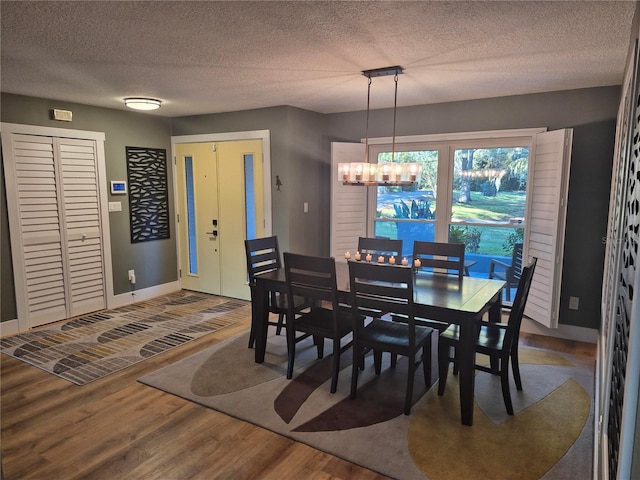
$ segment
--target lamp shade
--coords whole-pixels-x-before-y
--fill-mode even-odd
[[[140,110],[154,110],[160,108],[162,103],[160,100],[156,99],[141,97],[128,97],[124,99],[124,101],[126,106],[133,109]]]

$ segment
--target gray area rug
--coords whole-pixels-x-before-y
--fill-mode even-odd
[[[115,309],[102,311],[74,318],[47,328],[43,328],[0,339],[1,352],[26,362],[78,385],[86,384],[207,334],[241,321],[251,314],[250,302],[189,291],[180,291]]]
[[[382,375],[376,377],[373,372],[372,358],[368,357],[365,371],[361,373],[357,398],[350,400],[351,351],[342,355],[342,369],[336,394],[329,394],[331,354],[319,361],[312,342],[299,345],[294,379],[286,380],[286,348],[284,336],[269,338],[265,363],[257,364],[253,362],[254,351],[247,348],[247,335],[242,335],[217,345],[139,379],[143,383],[265,428],[391,477],[401,479],[546,479],[591,478],[592,462],[594,361],[588,358],[536,349],[521,348],[521,369],[524,391],[517,392],[513,383],[511,388],[515,413],[512,417],[505,413],[499,378],[482,372],[476,375],[476,401],[473,427],[463,426],[460,421],[458,378],[450,373],[444,397],[436,396],[437,384],[427,390],[422,375],[416,375],[415,402],[410,416],[402,415],[406,373],[402,359],[394,370],[384,363]]]

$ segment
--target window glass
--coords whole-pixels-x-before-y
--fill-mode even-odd
[[[252,239],[256,238],[256,209],[254,177],[254,158],[253,154],[244,154],[245,187],[246,229],[246,239]]]
[[[415,185],[409,187],[387,186],[377,187],[376,216],[374,223],[374,236],[403,239],[403,255],[411,255],[414,240],[434,241],[435,237],[438,167],[438,150],[412,150],[395,153],[394,162],[402,163],[417,162],[422,165],[421,175]],[[382,152],[377,155],[377,163],[391,162],[391,152]]]
[[[452,193],[452,205],[451,222],[458,222],[487,224],[485,223],[519,224],[524,222],[526,207],[526,193],[529,149],[525,147],[513,147],[511,148],[478,148],[456,149],[454,153],[454,169]]]
[[[529,147],[500,147],[498,148],[465,148],[455,149],[453,153],[453,178],[451,192],[451,213],[448,241],[465,243],[465,257],[471,275],[485,276],[489,274],[491,263],[500,262],[510,266],[515,244],[523,244],[526,207],[527,176],[529,157]]]
[[[193,161],[191,156],[186,156],[184,160],[185,162],[186,195],[187,221],[187,230],[188,240],[187,244],[189,263],[189,274],[197,275],[198,271],[197,244],[196,230],[195,213],[195,201],[194,180]]]

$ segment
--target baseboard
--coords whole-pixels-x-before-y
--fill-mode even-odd
[[[557,328],[551,329],[525,317],[522,321],[521,330],[523,332],[565,339],[582,342],[596,344],[598,339],[598,330],[584,327],[560,324]]]
[[[116,295],[108,302],[107,309],[116,308],[132,304],[140,301],[144,301],[161,295],[165,295],[180,290],[180,283],[177,281],[138,290],[128,293]]]
[[[16,334],[20,332],[19,327],[18,320],[16,319],[0,322],[0,338],[7,336]]]

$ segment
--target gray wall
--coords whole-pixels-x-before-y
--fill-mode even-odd
[[[105,153],[107,180],[127,180],[125,147],[130,146],[166,149],[169,159],[170,151],[171,122],[168,118],[131,112],[7,94],[1,95],[2,107],[1,118],[3,122],[101,132],[105,133]],[[136,289],[177,281],[176,235],[171,224],[171,239],[132,244],[130,240],[128,199],[123,196],[110,196],[109,201],[122,201],[122,212],[110,213],[111,244],[114,290],[115,294],[129,292],[131,288],[128,279],[127,270],[136,269]],[[9,231],[6,223],[6,207],[3,202],[0,218],[3,238],[0,263],[2,274],[2,320],[14,318],[15,304],[12,285],[7,285],[4,279],[11,274],[11,256],[4,244],[5,232]],[[51,120],[48,113],[53,108],[73,110],[73,122],[68,123]],[[168,180],[170,196],[170,218],[174,218],[173,211],[173,182],[170,165],[168,165]],[[13,302],[13,307],[8,306]]]
[[[273,219],[274,233],[279,236],[282,251],[288,250],[320,255],[329,254],[330,204],[330,141],[359,141],[364,135],[365,111],[325,115],[285,106],[245,111],[167,119],[161,117],[34,99],[2,94],[2,121],[60,127],[59,123],[48,120],[48,110],[53,107],[74,109],[74,121],[69,128],[102,131],[106,133],[107,170],[109,179],[125,178],[124,147],[128,145],[170,149],[170,136],[269,129],[271,137]],[[560,322],[598,329],[600,318],[600,296],[608,206],[615,126],[620,90],[619,86],[400,108],[397,114],[397,135],[408,135],[535,127],[554,129],[570,127],[574,129],[573,155],[570,184]],[[171,240],[130,245],[127,216],[123,213],[120,220],[112,218],[112,245],[114,256],[114,279],[118,293],[128,289],[126,269],[136,268],[139,287],[155,285],[176,279],[175,231]],[[371,111],[370,137],[391,136],[392,109]],[[580,297],[580,311],[569,311],[567,307],[569,295]],[[2,279],[10,275],[6,260],[8,246],[2,245]],[[2,297],[11,295],[10,286],[3,280]],[[277,174],[283,183],[279,192],[274,185]],[[303,202],[309,202],[309,213],[303,213]]]

